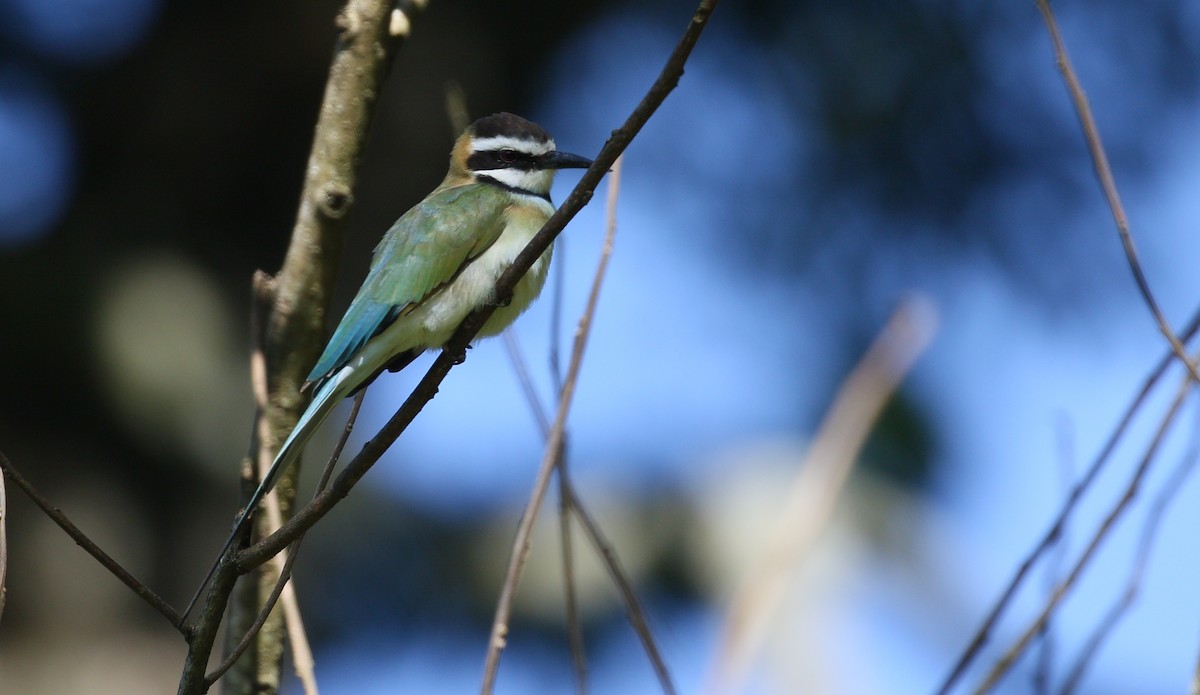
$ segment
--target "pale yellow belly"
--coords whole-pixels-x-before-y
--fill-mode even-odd
[[[446,342],[469,313],[477,307],[494,302],[493,291],[496,280],[542,226],[554,209],[548,204],[535,207],[526,205],[510,207],[505,232],[482,254],[473,260],[448,284],[399,317],[382,333],[370,341],[356,362],[365,366],[387,363],[393,355],[415,348],[439,348]],[[495,336],[513,322],[539,295],[544,285],[553,249],[552,245],[535,262],[515,287],[511,304],[497,308],[478,334],[482,337]]]

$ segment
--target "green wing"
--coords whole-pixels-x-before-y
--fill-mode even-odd
[[[368,275],[308,378],[310,382],[322,380],[344,367],[366,342],[383,330],[407,307],[418,303],[438,287],[452,279],[462,266],[483,252],[495,242],[503,228],[503,214],[507,201],[506,192],[485,184],[470,184],[434,192],[403,215],[389,230],[376,248]]]

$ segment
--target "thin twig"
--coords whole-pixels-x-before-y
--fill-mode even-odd
[[[570,481],[567,474],[568,464],[565,452],[566,448],[564,439],[563,452],[559,454],[558,471],[559,493],[559,523],[561,558],[563,569],[564,595],[568,641],[576,680],[576,691],[578,695],[585,695],[587,691],[587,663],[582,621],[576,587],[571,518],[570,514],[572,510]]]
[[[258,445],[275,451],[293,427],[307,403],[298,390],[322,348],[326,314],[357,181],[358,165],[372,116],[408,15],[426,3],[405,3],[405,10],[397,17],[393,0],[349,0],[337,18],[339,34],[315,131],[296,220],[282,268],[275,279],[274,301],[268,318],[266,351],[272,388],[269,410],[262,415],[271,423],[272,437]],[[197,638],[191,641],[179,688],[180,695],[203,693],[205,670],[217,632],[216,625],[197,626]],[[240,568],[227,557],[220,561],[200,619],[220,623]]]
[[[1074,692],[1082,679],[1087,667],[1112,631],[1135,601],[1153,549],[1153,543],[1167,511],[1193,471],[1200,456],[1200,437],[1193,433],[1191,445],[1163,483],[1148,510],[1125,589],[1089,638],[1069,672],[1060,691],[1063,695]]]
[[[559,510],[560,542],[562,561],[568,638],[576,680],[576,690],[581,695],[586,692],[587,663],[582,626],[576,594],[570,516],[574,495],[569,478],[565,438],[557,455],[557,461],[560,498]],[[511,330],[507,330],[504,334],[507,351],[525,396],[544,436],[550,438],[551,425],[534,387],[516,339]],[[603,274],[607,257],[611,255],[616,226],[616,203],[619,190],[621,159],[619,157],[611,173],[607,210],[607,230],[598,273]],[[555,305],[552,309],[557,325],[557,315],[561,310],[561,295],[555,297]],[[551,368],[555,382],[559,381],[556,357],[552,357]],[[552,329],[552,345],[557,345],[558,328]],[[556,393],[561,391],[561,384],[557,384]]]
[[[1143,479],[1159,448],[1181,408],[1193,384],[1189,375],[1182,383],[1167,413],[1161,422],[1148,448],[1130,480],[1124,493],[1101,523],[1070,572],[1048,599],[1037,617],[991,669],[983,682],[975,691],[979,695],[992,689],[1007,672],[1075,584],[1095,553],[1136,495]]]
[[[236,554],[233,560],[238,567],[251,568],[260,565],[317,522],[343,499],[436,394],[439,385],[452,368],[464,360],[468,344],[499,305],[512,294],[513,287],[567,224],[590,199],[597,184],[677,84],[688,56],[707,23],[718,0],[702,0],[682,37],[656,80],[622,126],[614,131],[569,196],[495,282],[496,304],[480,307],[467,316],[409,396],[392,417],[332,482],[329,487],[296,513],[279,531]]]
[[[250,646],[271,614],[285,587],[290,585],[290,573],[303,538],[297,540],[291,545],[292,549],[281,567],[276,581],[264,604],[240,641],[231,649],[222,662],[210,673],[205,676],[206,686],[211,686],[231,668]]]
[[[617,587],[625,607],[627,619],[637,635],[664,692],[670,694],[675,692],[669,673],[646,618],[647,613],[627,573],[621,565],[612,544],[605,537],[598,524],[587,510],[572,485],[568,487],[572,510],[579,520],[586,535],[596,551],[600,556],[610,577]]]
[[[582,695],[586,692],[586,677],[587,671],[586,652],[576,590],[570,518],[570,481],[567,475],[566,445],[559,459],[559,528],[567,635],[576,681],[576,693]],[[533,383],[514,331],[507,328],[503,333],[506,350],[526,400],[544,438],[548,437],[551,426]]]
[[[293,659],[295,668],[307,695],[316,695],[317,688],[313,667],[313,658],[301,620],[290,580],[292,568],[304,536],[300,535],[293,544],[287,557],[278,568],[274,586],[252,623],[236,646],[231,649],[222,663],[205,677],[205,681],[211,685],[233,666],[249,646],[272,612],[277,601],[282,597],[285,601],[284,610],[290,610],[287,601],[290,594],[294,613],[287,616],[288,634],[293,646]],[[364,389],[355,396],[347,422],[335,447],[324,467],[317,485],[317,491],[323,490],[326,486],[354,427],[365,393]],[[282,522],[277,505],[268,505],[268,512],[277,529]],[[280,559],[277,554],[273,560]]]
[[[501,654],[507,640],[508,625],[515,596],[532,544],[532,533],[551,475],[558,464],[563,448],[566,424],[606,271],[615,227],[609,229],[584,311],[579,321],[567,373],[554,422],[548,438],[542,462],[535,480],[534,487],[519,524],[511,553],[505,580],[498,602],[486,656],[481,691],[485,695],[492,692]],[[619,158],[609,184],[615,188],[619,183]]]
[[[1050,527],[1020,565],[938,690],[938,695],[947,695],[988,641],[1000,617],[1007,609],[1029,572],[1042,555],[1058,541],[1070,516],[1085,493],[1103,470],[1138,412],[1173,360],[1174,353],[1168,350],[1144,381],[1139,391],[1124,411],[1120,420],[1083,476],[1076,484]],[[1183,340],[1190,340],[1200,328],[1200,309],[1196,310],[1183,333]]]
[[[508,357],[524,396],[541,434],[544,438],[548,436],[551,427],[551,423],[531,377],[523,351],[514,331],[510,327],[501,334],[503,339]]]
[[[876,420],[900,382],[933,337],[936,321],[933,308],[923,299],[908,299],[897,309],[869,350],[844,382],[821,425],[764,547],[732,597],[724,622],[713,684],[714,693],[739,692],[747,671],[766,638],[767,632],[785,597],[788,577],[809,551],[828,522],[861,449]]]
[[[1047,695],[1051,690],[1057,643],[1052,623],[1049,619],[1038,637],[1039,648],[1037,662],[1032,678],[1033,691],[1037,695]],[[1065,415],[1060,414],[1055,430],[1057,442],[1060,480],[1060,487],[1068,498],[1075,476],[1075,448],[1073,444],[1073,431]],[[1068,529],[1064,528],[1047,563],[1045,578],[1044,592],[1047,597],[1062,580],[1063,570],[1067,557],[1067,548],[1069,544]]]
[[[1160,331],[1169,344],[1176,358],[1184,364],[1192,379],[1200,384],[1200,373],[1195,362],[1189,357],[1183,344],[1171,328],[1151,290],[1140,263],[1130,231],[1128,220],[1122,205],[1112,172],[1089,103],[1068,56],[1055,16],[1048,0],[1036,0],[1053,43],[1057,65],[1065,80],[1080,121],[1096,171],[1116,225],[1127,260],[1138,288]]]
[[[560,346],[562,334],[562,319],[564,311],[565,282],[567,263],[567,238],[561,238],[557,243],[553,261],[555,268],[553,279],[550,330],[550,344],[548,362],[552,386],[556,395],[561,393],[563,377],[560,356],[561,351]],[[547,432],[549,427],[547,422]]]
[[[568,637],[576,679],[578,695],[585,695],[587,688],[587,663],[582,621],[575,589],[571,512],[577,500],[569,472],[568,449],[565,437],[558,456],[559,518]],[[608,199],[606,209],[606,231],[597,273],[602,274],[611,255],[616,231],[617,207],[623,163],[623,156],[617,159],[609,178]],[[564,262],[556,275],[555,295],[555,324],[560,320],[562,308],[563,275],[565,267]],[[551,362],[552,377],[555,381],[556,393],[561,393],[561,374],[557,373],[557,354]],[[650,637],[651,648],[648,652],[657,669],[661,663]],[[559,338],[557,326],[552,327],[551,344],[556,352]],[[667,673],[664,664],[660,673]],[[631,609],[631,615],[640,611]],[[664,682],[671,683],[668,675]],[[548,437],[548,431],[543,434]]]
[[[166,618],[172,626],[188,637],[188,630],[180,613],[126,570],[77,527],[59,510],[51,505],[16,469],[4,453],[0,451],[0,468],[5,476],[10,480],[46,515],[75,541],[82,549],[93,557],[106,569],[155,610]]]
[[[6,486],[4,480],[4,475],[0,474],[0,618],[2,618],[6,599],[7,584],[6,579],[8,559],[7,542],[7,520],[8,512],[6,492]]]

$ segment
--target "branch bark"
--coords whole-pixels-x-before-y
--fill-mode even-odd
[[[466,347],[504,298],[510,297],[515,284],[571,220],[590,200],[601,179],[677,84],[687,59],[719,0],[702,0],[679,43],[671,54],[659,76],[622,126],[614,131],[569,196],[496,282],[497,305],[481,307],[468,315],[410,395],[384,427],[373,437],[334,480],[329,488],[316,496],[276,533],[233,556],[232,563],[244,569],[257,567],[279,552],[323,517],[345,496],[436,394],[441,382],[453,367],[465,359]]]
[[[280,274],[263,284],[260,299],[268,307],[263,339],[268,389],[267,406],[257,415],[265,424],[248,460],[258,460],[258,450],[276,451],[307,405],[299,390],[322,347],[326,315],[357,179],[357,172],[371,117],[401,36],[407,35],[407,21],[398,23],[392,0],[349,0],[336,20],[339,34],[323,98],[291,240]],[[199,694],[208,690],[204,674],[221,617],[234,588],[237,571],[232,562],[219,565],[192,641],[178,692]],[[272,619],[256,641],[252,658],[242,660],[229,675],[227,693],[275,693],[278,688],[284,629],[280,620]],[[255,582],[244,582],[234,605],[247,608],[231,612],[228,630],[241,635],[274,585],[273,573],[264,570]],[[296,469],[291,470],[275,486],[285,518],[293,508]]]

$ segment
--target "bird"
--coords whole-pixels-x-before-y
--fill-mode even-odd
[[[505,111],[477,119],[457,138],[451,152],[448,172],[440,185],[398,219],[375,248],[368,274],[307,378],[305,389],[312,389],[312,399],[238,517],[221,553],[223,559],[281,473],[294,463],[309,440],[337,403],[366,387],[384,370],[398,371],[425,350],[443,347],[469,312],[496,301],[494,283],[555,211],[549,192],[556,170],[590,167],[592,159],[557,150],[555,141],[542,126]],[[514,287],[511,300],[494,311],[478,333],[478,337],[495,336],[504,330],[535,300],[544,285],[554,245],[544,251]]]

